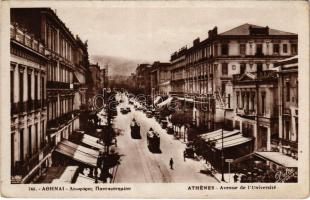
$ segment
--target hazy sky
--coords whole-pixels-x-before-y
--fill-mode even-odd
[[[157,60],[164,61],[168,61],[172,53],[185,45],[191,46],[194,39],[198,37],[202,40],[206,38],[209,30],[217,25],[219,34],[220,33],[245,23],[249,23],[264,26],[285,31],[298,33],[300,29],[300,19],[298,7],[292,6],[275,7],[267,6],[250,6],[246,8],[241,8],[237,6],[228,8],[223,6],[212,7],[205,7],[124,7],[71,8],[66,8],[52,7],[57,10],[57,15],[62,19],[73,34],[78,34],[84,40],[88,39],[89,47],[89,53],[92,55],[105,55],[144,60],[151,62]]]

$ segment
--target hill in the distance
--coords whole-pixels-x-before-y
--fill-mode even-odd
[[[108,70],[109,76],[113,76],[117,75],[128,76],[132,73],[135,72],[137,65],[143,63],[147,63],[146,61],[140,60],[129,59],[120,57],[113,56],[99,55],[94,55],[90,57],[90,62],[95,64],[95,63],[99,62],[97,63],[102,67],[104,67],[108,65]]]

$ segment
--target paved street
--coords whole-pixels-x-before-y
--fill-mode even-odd
[[[116,183],[121,182],[133,183],[142,182],[215,182],[217,181],[213,178],[199,172],[202,168],[202,163],[191,159],[187,159],[184,162],[183,151],[185,149],[185,145],[181,141],[174,139],[173,135],[168,135],[165,130],[163,130],[154,118],[146,118],[145,114],[141,111],[135,111],[132,105],[128,105],[127,99],[126,101],[118,106],[118,115],[114,122],[116,127],[122,130],[122,134],[117,137],[118,143],[118,152],[122,155],[121,159],[121,163],[117,168],[115,180]],[[150,152],[147,146],[146,133],[150,128],[151,127],[160,134],[160,145],[161,153],[154,153]],[[142,139],[132,139],[130,133],[130,123],[134,117],[141,124],[141,133]],[[120,107],[130,106],[132,111],[125,115],[120,113]],[[174,170],[170,170],[169,161],[172,157],[174,161]]]

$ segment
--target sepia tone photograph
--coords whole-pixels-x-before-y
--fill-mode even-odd
[[[269,186],[257,186],[260,191],[276,189],[276,184],[301,184],[300,159],[309,147],[301,149],[300,140],[309,141],[308,132],[300,128],[300,93],[301,78],[299,70],[310,66],[300,61],[300,54],[309,54],[300,50],[301,32],[300,18],[306,15],[298,14],[299,8],[308,8],[306,4],[297,4],[286,10],[274,12],[275,7],[261,6],[248,8],[233,6],[208,7],[208,2],[186,6],[167,1],[168,6],[160,6],[152,4],[121,6],[119,1],[112,6],[87,6],[83,7],[30,5],[8,7],[8,54],[7,63],[6,93],[10,108],[6,111],[10,123],[6,127],[8,164],[10,168],[5,172],[11,185],[49,185],[45,187],[29,187],[28,191],[54,191],[71,190],[58,185],[69,184],[93,185],[99,191],[101,186],[124,184],[169,183],[195,183],[186,190],[212,190],[221,190],[225,185],[264,184]],[[309,85],[303,85],[308,91]]]

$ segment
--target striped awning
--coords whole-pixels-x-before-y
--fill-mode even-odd
[[[97,160],[99,155],[99,151],[94,150],[89,148],[78,145],[67,140],[62,140],[64,141],[59,142],[55,150],[57,152],[73,159],[84,164],[89,165],[93,167],[96,167],[97,165]]]

